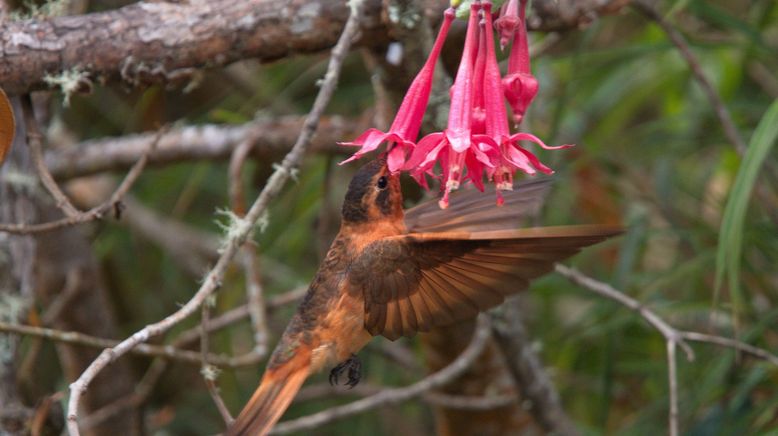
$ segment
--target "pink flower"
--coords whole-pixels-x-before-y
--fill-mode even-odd
[[[495,21],[494,26],[500,35],[500,45],[503,50],[509,41],[513,40],[517,28],[519,27],[520,21],[518,14],[518,0],[510,0],[501,6],[500,17]]]
[[[442,132],[431,133],[419,141],[411,157],[406,164],[404,169],[410,170],[414,178],[426,188],[425,174],[431,174],[435,163],[439,160],[441,164],[444,195],[439,203],[442,209],[447,207],[450,192],[458,187],[465,180],[470,179],[478,188],[483,189],[482,177],[487,168],[492,168],[493,164],[487,153],[491,149],[496,147],[495,143],[485,135],[473,133],[474,86],[476,57],[478,52],[477,39],[478,40],[481,3],[472,3],[463,53],[451,93],[451,102],[447,128]]]
[[[519,170],[531,175],[541,172],[549,174],[554,172],[539,160],[537,156],[522,146],[522,141],[531,141],[545,149],[562,149],[571,145],[548,146],[533,134],[522,132],[511,134],[504,97],[512,107],[514,120],[519,123],[537,91],[537,82],[531,74],[524,19],[526,0],[511,0],[503,8],[502,15],[495,27],[499,30],[503,45],[509,39],[513,38],[507,76],[502,79],[496,58],[490,2],[473,2],[470,7],[470,14],[462,56],[450,94],[451,101],[446,130],[429,134],[415,144],[429,97],[434,66],[454,16],[452,9],[446,11],[444,21],[430,56],[408,91],[388,133],[370,128],[353,142],[345,144],[360,146],[360,150],[343,163],[348,162],[376,149],[384,142],[389,142],[387,161],[391,172],[406,171],[427,189],[427,175],[440,179],[443,196],[439,203],[441,209],[448,206],[450,192],[469,180],[480,190],[484,190],[484,176],[494,181],[497,189],[498,205],[504,202],[500,191],[512,189],[514,173]],[[434,173],[439,162],[441,168],[439,176]]]
[[[525,19],[526,0],[521,0],[520,14],[518,18],[518,27],[513,37],[513,42],[509,58],[508,73],[502,81],[504,96],[512,108],[514,124],[520,124],[525,112],[537,93],[539,84],[530,71],[530,59]],[[505,13],[512,11],[510,6]],[[511,0],[514,4],[517,0]],[[500,18],[506,18],[507,15]]]
[[[455,11],[450,8],[444,12],[444,19],[429,57],[409,88],[388,131],[384,132],[374,128],[369,129],[353,141],[340,143],[342,145],[362,147],[353,156],[340,163],[343,164],[358,159],[365,154],[377,149],[384,142],[389,142],[387,164],[391,173],[397,173],[404,165],[407,152],[413,149],[420,130],[430,94],[435,66],[450,26],[455,17]]]
[[[495,143],[499,145],[499,152],[496,157],[492,154],[495,170],[492,176],[497,189],[498,205],[503,201],[499,190],[511,190],[513,183],[513,174],[517,168],[531,175],[539,171],[549,174],[554,172],[546,166],[532,153],[521,146],[519,141],[526,140],[534,142],[545,149],[558,149],[570,147],[570,145],[565,145],[553,147],[548,146],[535,136],[528,133],[522,133],[510,134],[506,112],[500,89],[500,73],[495,51],[493,37],[491,32],[485,32],[484,38],[485,56],[485,68],[481,87],[484,98],[485,128],[485,134]],[[491,15],[489,11],[489,3],[484,5],[486,25],[487,29],[491,28]]]

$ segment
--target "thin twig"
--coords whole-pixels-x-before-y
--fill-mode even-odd
[[[517,402],[518,400],[517,395],[504,394],[492,396],[449,395],[436,392],[427,392],[421,397],[427,402],[434,405],[450,409],[454,409],[474,411],[485,411],[505,407]]]
[[[602,296],[614,300],[627,307],[635,311],[664,336],[667,341],[675,341],[684,351],[688,360],[693,361],[695,357],[693,351],[685,341],[678,330],[674,328],[667,323],[653,311],[644,306],[638,301],[617,290],[608,284],[594,279],[574,269],[561,264],[556,264],[555,267],[556,272],[573,282]]]
[[[146,402],[157,382],[168,367],[170,361],[162,358],[157,358],[151,364],[133,393],[117,400],[95,411],[81,420],[81,428],[88,429],[100,424],[115,415],[129,408],[136,408]],[[247,318],[249,314],[248,305],[242,305],[208,321],[207,332],[212,333]],[[302,298],[308,286],[304,286],[273,297],[268,302],[268,309],[272,310],[278,307],[292,303]],[[197,326],[185,331],[174,340],[171,345],[175,347],[184,347],[198,339],[202,330]],[[254,350],[241,356],[234,358],[232,363],[240,363],[240,366],[257,364],[264,356],[260,354]]]
[[[737,129],[731,115],[713,86],[706,76],[699,62],[681,33],[670,24],[655,8],[652,4],[644,0],[636,0],[632,3],[639,11],[659,25],[677,48],[689,67],[694,77],[712,105],[726,135],[737,151],[741,156],[745,154],[747,146]]]
[[[210,316],[210,310],[211,304],[208,302],[202,305],[201,332],[201,356],[202,362],[201,373],[208,391],[227,427],[232,423],[233,419],[224,401],[219,392],[216,382],[219,372],[218,368],[208,363],[207,360],[209,349],[209,334],[208,327]]]
[[[169,361],[157,358],[153,361],[133,392],[110,403],[91,413],[82,419],[81,424],[82,428],[86,429],[90,429],[101,424],[105,421],[127,409],[133,408],[137,408],[146,402],[160,378],[168,367]]]
[[[699,62],[681,33],[668,22],[657,10],[652,3],[646,0],[633,0],[632,4],[642,13],[661,27],[678,50],[686,62],[693,75],[711,104],[727,138],[741,157],[745,155],[748,147],[736,126],[729,111],[720,96],[706,76]],[[764,165],[770,170],[763,173],[769,183],[763,184],[758,184],[756,188],[756,194],[760,197],[761,203],[774,223],[778,225],[778,211],[775,206],[775,195],[773,187],[777,183],[774,175],[778,173],[778,169],[768,160]]]
[[[673,340],[667,340],[666,343],[667,349],[668,371],[668,379],[670,403],[669,410],[669,436],[678,436],[679,432],[679,426],[678,419],[679,419],[677,370],[676,347],[677,343]]]
[[[121,200],[137,180],[143,171],[148,160],[148,155],[155,150],[160,139],[166,128],[162,128],[156,134],[144,153],[133,166],[108,200],[97,206],[84,212],[78,212],[74,215],[70,215],[58,220],[37,224],[0,224],[0,232],[5,232],[17,234],[32,234],[46,232],[83,223],[101,219],[112,210],[118,217],[122,207]],[[34,135],[29,142],[35,142]],[[43,174],[49,174],[46,170]]]
[[[505,407],[519,401],[518,397],[514,394],[504,394],[491,396],[469,395],[454,395],[428,391],[420,395],[421,399],[430,404],[453,409],[475,411],[485,411]],[[294,403],[300,403],[324,399],[329,399],[335,396],[352,396],[365,397],[378,394],[387,388],[366,383],[361,383],[352,389],[344,389],[339,386],[333,386],[326,383],[322,383],[305,387],[295,396]]]
[[[51,325],[58,320],[60,316],[73,300],[80,293],[83,277],[83,271],[78,268],[71,268],[66,274],[64,287],[54,300],[50,303],[41,317],[42,325],[44,326]]]
[[[444,368],[412,385],[401,388],[387,389],[369,397],[341,406],[334,407],[311,415],[277,424],[269,434],[287,434],[293,432],[313,429],[335,420],[382,406],[399,403],[421,395],[431,390],[444,385],[465,372],[485,348],[489,334],[489,324],[485,316],[481,315],[478,319],[478,324],[470,344],[465,349],[453,362]]]
[[[79,216],[82,212],[75,207],[57,184],[43,161],[42,142],[43,137],[39,130],[30,95],[26,93],[21,99],[23,116],[25,123],[27,135],[27,141],[37,172],[42,183],[55,200],[57,207],[69,218],[73,218]]]
[[[241,262],[243,266],[246,285],[247,305],[251,323],[254,334],[254,349],[256,353],[264,355],[268,352],[269,329],[267,323],[267,310],[264,295],[264,288],[262,284],[259,261],[256,251],[256,245],[249,241],[241,248]]]
[[[737,340],[730,338],[694,332],[688,331],[682,331],[678,333],[687,340],[692,341],[711,344],[734,349],[764,360],[778,367],[778,356],[765,350]]]
[[[241,262],[244,272],[248,308],[254,334],[255,352],[263,355],[267,352],[268,332],[267,319],[263,288],[258,257],[255,251],[255,244],[251,241],[247,241],[241,248]],[[253,141],[248,139],[239,144],[232,154],[229,165],[229,193],[231,208],[234,214],[242,218],[245,214],[245,198],[242,179],[242,172],[245,163],[253,146]]]
[[[247,303],[223,313],[217,317],[210,320],[208,326],[209,333],[222,329],[250,317],[250,309]],[[304,296],[309,286],[300,286],[288,292],[271,297],[267,302],[267,309],[271,312],[279,307],[296,302]],[[194,327],[181,333],[176,339],[175,344],[178,346],[184,346],[194,341],[199,338],[200,332],[199,327]]]
[[[694,354],[686,341],[693,341],[702,342],[739,350],[778,366],[778,356],[772,354],[765,350],[734,339],[694,332],[682,331],[669,325],[655,313],[636,300],[617,290],[608,284],[591,278],[576,270],[557,263],[554,270],[570,280],[570,281],[609,299],[614,300],[635,311],[664,336],[667,347],[668,371],[670,397],[669,418],[669,432],[671,436],[679,434],[678,418],[679,414],[678,399],[676,345],[684,350],[689,361],[694,361]]]
[[[676,365],[676,344],[684,350],[689,361],[694,361],[694,352],[685,341],[680,332],[668,324],[655,313],[627,295],[617,290],[608,284],[591,278],[576,270],[557,263],[554,270],[571,281],[604,297],[614,300],[635,311],[664,336],[667,344],[668,352],[670,403],[668,421],[669,419],[669,432],[671,436],[677,436],[678,432],[677,374]]]
[[[165,332],[195,312],[200,305],[220,286],[227,267],[253,231],[255,224],[264,213],[271,200],[277,196],[286,182],[300,163],[308,148],[321,116],[335,90],[341,67],[350,47],[352,41],[359,29],[359,20],[363,7],[363,0],[355,0],[350,3],[352,9],[347,23],[332,53],[322,85],[297,141],[290,152],[272,174],[264,188],[247,213],[245,218],[234,224],[238,226],[225,243],[223,251],[216,264],[211,270],[194,296],[176,312],[156,323],[148,325],[114,347],[103,351],[70,387],[71,395],[68,403],[67,426],[71,436],[79,436],[78,419],[79,404],[81,397],[91,382],[103,368],[151,337]]]
[[[242,217],[246,211],[246,206],[242,180],[242,170],[246,160],[253,147],[254,142],[253,138],[247,138],[241,141],[231,154],[228,170],[228,175],[229,185],[228,183],[230,203],[232,211]]]
[[[97,337],[73,331],[65,331],[41,327],[8,323],[0,321],[0,332],[18,334],[27,336],[43,338],[59,342],[96,348],[110,348],[119,345],[120,341]],[[180,349],[174,346],[166,345],[140,344],[130,351],[135,354],[170,359],[199,365],[203,362],[199,352]],[[241,356],[231,357],[209,353],[206,359],[208,363],[229,368],[251,364]]]

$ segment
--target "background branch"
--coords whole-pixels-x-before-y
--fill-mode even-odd
[[[216,0],[205,2],[140,2],[110,11],[43,20],[5,21],[0,28],[0,50],[5,54],[0,60],[0,81],[8,93],[19,94],[46,87],[44,77],[75,71],[76,82],[72,87],[88,89],[91,83],[117,79],[134,86],[156,83],[185,85],[198,79],[198,68],[223,66],[242,59],[274,60],[299,54],[320,52],[333,47],[348,16],[348,6],[341,0],[292,0],[281,2],[269,0],[250,0],[244,1]],[[565,8],[553,0],[535,0],[537,13],[531,23],[532,28],[548,30],[576,28],[589,23],[597,15],[616,11],[625,3],[620,0],[565,1]],[[379,45],[388,43],[388,32],[382,21],[382,0],[368,0],[356,45]],[[427,0],[425,9],[437,20],[448,1]]]
[[[268,160],[279,154],[288,152],[303,126],[304,118],[299,116],[284,116],[276,118],[260,118],[249,123],[234,126],[224,125],[208,125],[173,128],[161,137],[157,148],[149,157],[149,166],[156,166],[188,161],[228,159],[238,145],[245,142],[253,144],[255,156]],[[142,156],[154,134],[147,133],[88,141],[69,147],[49,151],[45,156],[46,165],[56,179],[66,179],[129,168]],[[337,146],[336,142],[356,135],[359,127],[356,122],[342,117],[333,116],[321,118],[321,131],[314,139],[311,148],[316,151],[344,153],[344,148]]]

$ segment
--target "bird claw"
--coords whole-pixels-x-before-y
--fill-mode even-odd
[[[356,355],[352,354],[349,358],[332,369],[329,375],[329,382],[331,386],[339,385],[339,379],[342,374],[347,371],[348,381],[344,384],[351,389],[357,385],[361,378],[361,362]]]

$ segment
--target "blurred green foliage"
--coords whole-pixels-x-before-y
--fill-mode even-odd
[[[776,223],[778,174],[767,174],[764,166],[743,164],[681,56],[660,28],[629,8],[621,15],[602,17],[585,30],[569,32],[532,65],[542,87],[524,127],[549,143],[576,143],[576,149],[541,156],[557,170],[555,187],[541,220],[545,224],[622,222],[630,229],[623,237],[586,251],[570,263],[646,303],[678,328],[735,336],[771,351],[778,350],[778,236]],[[534,284],[525,308],[529,327],[569,413],[585,434],[655,435],[666,432],[668,401],[666,353],[663,338],[637,315],[551,274]],[[98,87],[91,96],[75,96],[69,109],[56,108],[70,129],[82,138],[119,135],[152,128],[157,121],[240,123],[262,115],[305,114],[309,108],[326,65],[325,54],[260,65],[250,60],[219,71],[208,71],[201,85],[187,94],[157,87],[127,92],[118,88]],[[725,102],[746,141],[778,95],[778,4],[771,0],[740,2],[684,0],[660,4],[670,21],[685,33],[705,72]],[[684,434],[767,434],[778,425],[778,371],[767,364],[715,346],[694,344],[698,359],[689,363],[679,354],[680,417]],[[298,175],[270,209],[268,229],[257,235],[258,249],[266,258],[265,291],[272,296],[308,282],[317,268],[321,250],[337,227],[322,228],[322,209],[336,218],[346,184],[357,165],[337,166],[340,156],[310,155]],[[178,268],[169,254],[121,225],[103,224],[94,246],[105,267],[126,334],[170,313],[191,296],[197,280]],[[211,232],[217,232],[215,209],[228,207],[226,161],[179,164],[147,171],[133,191],[144,204],[163,214]],[[152,414],[172,407],[175,412],[168,421],[149,420],[156,434],[206,434],[218,432],[222,425],[195,367],[178,364],[162,382],[148,408]],[[426,435],[433,426],[428,406],[415,402],[378,410],[328,425],[316,434],[396,434],[398,427]],[[329,113],[360,118],[374,103],[369,76],[357,51],[350,55]],[[376,353],[384,339],[377,339],[362,353],[367,383],[402,385],[417,379]],[[262,366],[223,372],[218,383],[229,406],[235,412],[254,391]],[[252,347],[250,327],[245,322],[212,337],[213,352],[243,353]],[[229,273],[217,300],[217,313],[244,302],[243,274],[238,269]],[[738,282],[723,283],[721,298],[714,304],[716,250],[733,254]],[[743,215],[736,246],[718,244],[727,200]],[[271,161],[251,161],[246,173],[247,198],[255,196],[271,170]],[[347,400],[347,396],[294,404],[286,418],[308,414]],[[739,171],[768,189],[771,201],[755,200],[749,186],[733,185]],[[291,314],[291,307],[272,313],[273,332],[281,332]],[[733,285],[740,286],[742,297],[737,328],[731,311]],[[777,168],[776,149],[763,150],[762,160]],[[189,320],[170,334],[196,325],[197,320]],[[407,344],[421,357],[421,348],[415,339]],[[139,372],[149,361],[133,358]]]

